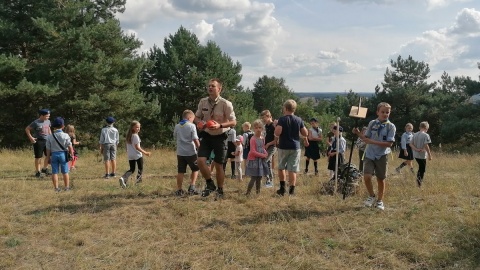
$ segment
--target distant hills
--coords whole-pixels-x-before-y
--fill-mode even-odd
[[[310,98],[314,98],[317,100],[323,100],[321,99],[328,100],[333,100],[336,96],[340,95],[341,96],[347,96],[348,92],[294,92],[295,96],[296,95],[302,100]],[[362,97],[367,97],[367,98],[371,97],[375,94],[374,93],[366,92],[358,92],[360,93],[355,93]]]

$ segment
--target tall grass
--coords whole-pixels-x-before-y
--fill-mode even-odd
[[[5,151],[0,152],[1,161],[0,168],[0,269],[476,269],[480,268],[479,155],[451,155],[434,153],[434,160],[428,163],[424,186],[421,190],[415,185],[414,175],[406,170],[400,175],[389,175],[385,200],[386,211],[364,208],[365,189],[355,196],[342,200],[340,196],[320,195],[320,185],[327,180],[326,159],[320,159],[321,176],[299,175],[297,196],[276,197],[274,189],[262,188],[261,195],[245,198],[246,181],[240,183],[227,178],[225,199],[215,202],[212,196],[205,199],[195,196],[179,198],[174,196],[176,168],[175,152],[167,150],[154,150],[151,158],[145,158],[145,171],[143,184],[135,186],[130,181],[128,189],[120,189],[117,179],[103,180],[104,167],[94,152],[83,152],[78,162],[78,169],[70,173],[74,188],[71,192],[54,193],[50,178],[37,179],[33,177],[33,157],[31,151]],[[118,175],[129,167],[123,150],[118,157]],[[395,158],[388,164],[391,173],[401,161]],[[200,178],[197,185],[202,186],[205,181]],[[188,174],[183,185],[188,186]]]

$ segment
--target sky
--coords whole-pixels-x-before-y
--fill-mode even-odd
[[[295,92],[342,92],[351,90],[355,92],[373,92],[376,85],[381,86],[386,69],[391,68],[390,61],[411,56],[417,61],[423,61],[430,66],[430,81],[437,81],[445,70],[450,76],[467,76],[479,81],[480,71],[477,65],[480,60],[480,0],[266,0],[127,0],[125,12],[117,16],[125,33],[134,35],[144,43],[139,52],[146,52],[155,45],[163,49],[164,39],[173,34],[182,26],[194,33],[204,45],[210,39],[235,61],[239,61],[242,66],[242,86],[251,88],[261,76],[284,78],[287,86]]]

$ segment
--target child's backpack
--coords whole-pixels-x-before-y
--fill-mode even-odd
[[[246,132],[247,136],[245,144],[244,151],[249,151],[250,149],[250,141],[254,134],[253,131],[248,131]]]

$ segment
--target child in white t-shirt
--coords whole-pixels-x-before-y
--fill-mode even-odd
[[[126,188],[128,179],[135,171],[135,166],[138,165],[137,175],[136,180],[136,184],[142,182],[143,162],[143,155],[150,156],[152,152],[148,152],[141,148],[140,143],[141,141],[139,135],[140,130],[141,126],[138,121],[132,121],[128,132],[126,137],[127,147],[127,154],[128,156],[130,169],[127,171],[125,173],[119,180],[120,185],[122,188]]]
[[[240,181],[243,181],[243,176],[242,167],[241,165],[243,161],[243,144],[242,146],[243,140],[243,136],[239,135],[237,135],[235,141],[236,147],[235,152],[230,153],[234,156],[235,156],[234,160],[236,169],[236,179]]]

